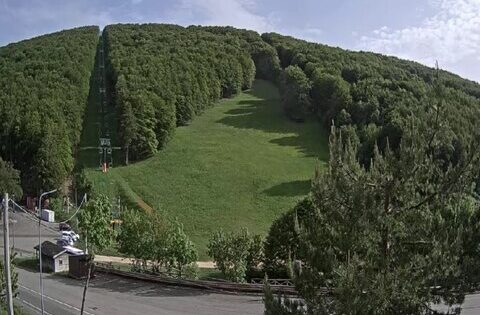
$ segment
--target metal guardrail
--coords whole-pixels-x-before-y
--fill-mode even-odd
[[[96,263],[96,271],[128,278],[164,284],[169,285],[187,287],[197,289],[221,292],[252,294],[263,294],[264,290],[264,283],[236,283],[225,281],[199,280],[190,280],[170,277],[162,274],[150,274],[135,272],[121,270],[111,263]],[[294,287],[287,285],[285,281],[283,285],[275,284],[271,284],[270,288],[272,292],[287,295],[294,296],[298,295]],[[288,280],[286,279],[276,279],[279,280]],[[283,281],[279,281],[280,284]]]
[[[294,287],[294,285],[291,279],[267,279],[267,284],[271,285],[279,286],[283,286]],[[250,283],[255,284],[265,284],[265,279],[261,278],[252,278],[250,282]]]

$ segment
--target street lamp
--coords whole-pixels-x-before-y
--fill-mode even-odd
[[[41,314],[43,315],[44,313],[44,300],[43,296],[44,296],[43,290],[42,263],[42,254],[41,233],[41,222],[42,206],[41,202],[43,197],[47,195],[51,194],[57,191],[57,189],[55,189],[50,191],[42,193],[39,198],[39,204],[38,202],[39,207],[38,220],[38,229],[39,251],[39,267],[40,277],[41,309]]]

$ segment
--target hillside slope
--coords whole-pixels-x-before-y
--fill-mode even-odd
[[[0,133],[0,156],[5,160],[11,161],[17,169],[21,170],[22,185],[26,193],[36,193],[40,190],[58,188],[73,169],[73,152],[80,139],[83,117],[89,90],[89,81],[93,66],[95,51],[98,41],[98,27],[92,26],[58,32],[13,44],[0,48],[0,115],[2,119]]]
[[[184,28],[179,26],[156,24],[132,25],[108,25],[104,31],[107,45],[107,65],[110,82],[109,89],[116,105],[121,128],[119,133],[121,144],[126,150],[126,158],[138,160],[155,154],[171,137],[176,126],[188,124],[194,116],[200,113],[221,97],[229,97],[250,86],[255,76],[255,66],[248,52],[243,49],[236,38],[213,34],[196,28]]]
[[[441,154],[450,162],[455,163],[463,153],[463,147],[473,135],[480,121],[480,85],[448,72],[424,66],[415,62],[368,52],[355,52],[319,44],[312,43],[273,33],[266,33],[261,37],[276,49],[281,65],[284,70],[278,80],[281,87],[284,107],[291,116],[298,117],[314,115],[328,128],[333,121],[344,130],[354,142],[358,142],[360,146],[359,159],[367,166],[370,162],[374,145],[379,143],[381,150],[389,143],[391,147],[396,148],[400,142],[404,128],[408,128],[406,118],[423,112],[432,111],[453,122],[448,130],[444,130],[445,142]]]
[[[452,130],[445,130],[444,147],[439,154],[452,164],[462,155],[462,141],[471,136],[480,116],[479,88],[477,84],[444,71],[439,72],[417,63],[371,53],[355,52],[303,41],[273,33],[260,35],[254,32],[226,27],[209,27],[148,24],[144,25],[114,25],[106,28],[109,88],[119,119],[120,145],[135,159],[151,158],[130,166],[112,169],[108,175],[90,172],[97,190],[124,196],[132,203],[145,209],[163,211],[170,217],[178,217],[203,253],[209,233],[216,228],[235,229],[244,226],[262,233],[277,215],[293,205],[293,201],[307,194],[314,165],[305,156],[326,158],[327,144],[324,137],[332,121],[343,130],[345,135],[360,146],[359,158],[367,166],[376,143],[382,150],[388,141],[394,149],[401,139],[407,116],[418,111],[438,110],[440,104],[434,92],[440,75],[447,101],[441,113],[456,121]],[[250,85],[254,74],[271,82],[258,81],[251,92],[243,93],[231,100],[222,100],[218,108],[208,109],[213,102],[221,97],[230,97]],[[275,132],[288,133],[290,127],[297,133],[294,137],[270,138]],[[218,122],[243,120],[233,126],[243,132],[237,133]],[[263,99],[268,110],[257,111],[254,104]],[[251,133],[256,129],[266,131],[269,145],[257,145],[266,139],[263,133]],[[296,148],[289,153],[270,144]],[[314,144],[315,150],[310,151],[298,143]],[[273,175],[283,172],[285,177],[283,183]],[[289,121],[285,114],[297,121],[306,121],[303,125]],[[176,128],[177,135],[172,137],[175,127],[191,123],[191,126]],[[226,104],[234,107],[231,112],[224,111]],[[280,94],[272,87],[272,82],[279,88]],[[271,130],[271,123],[278,126]]]
[[[290,208],[309,191],[311,179],[316,166],[323,167],[328,157],[328,146],[326,136],[319,124],[314,120],[299,124],[287,120],[279,105],[279,96],[277,88],[269,82],[260,80],[255,82],[252,89],[232,99],[225,99],[206,111],[188,126],[177,128],[176,134],[166,148],[150,159],[127,166],[112,168],[106,175],[92,169],[88,175],[95,180],[95,189],[115,195],[118,191],[139,196],[148,204],[172,218],[177,217],[184,225],[187,233],[198,247],[201,255],[205,259],[206,246],[210,233],[218,229],[237,230],[246,226],[251,231],[264,234],[277,216]]]

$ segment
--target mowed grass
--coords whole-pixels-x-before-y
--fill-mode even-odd
[[[312,177],[316,166],[323,167],[328,159],[328,148],[327,137],[319,122],[313,119],[304,123],[295,123],[286,118],[282,109],[277,88],[269,82],[256,80],[252,89],[230,99],[223,100],[197,117],[189,126],[179,127],[167,147],[152,158],[127,166],[112,168],[107,175],[92,170],[91,175],[95,182],[95,189],[112,194],[121,190],[128,195],[139,197],[154,209],[182,222],[187,233],[196,244],[202,259],[206,259],[206,247],[211,233],[219,229],[228,231],[248,228],[251,232],[265,234],[275,218],[292,207],[295,203],[309,192]]]

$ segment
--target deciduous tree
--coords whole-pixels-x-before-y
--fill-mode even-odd
[[[89,253],[88,272],[83,293],[81,312],[83,315],[85,298],[89,283],[92,269],[95,252],[105,249],[112,244],[113,238],[113,230],[111,224],[111,213],[112,205],[109,199],[104,195],[98,195],[87,203],[85,208],[80,212],[78,226],[86,244],[86,250]]]

